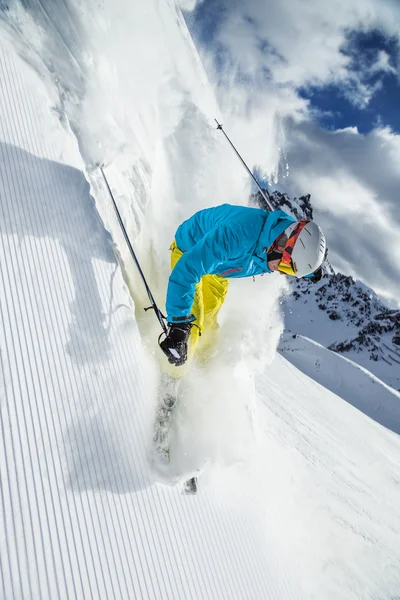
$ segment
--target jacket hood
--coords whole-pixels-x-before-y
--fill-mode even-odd
[[[275,210],[269,214],[265,222],[256,245],[255,253],[258,257],[266,259],[266,252],[275,240],[284,232],[287,227],[296,222],[296,219],[295,219],[285,212],[281,210]]]

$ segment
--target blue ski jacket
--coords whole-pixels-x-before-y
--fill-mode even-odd
[[[280,209],[269,213],[262,209],[225,204],[220,206],[201,210],[180,225],[175,236],[176,244],[183,254],[171,273],[168,286],[166,304],[168,322],[187,322],[193,320],[191,313],[195,292],[195,286],[205,274],[217,274],[223,277],[231,278],[248,277],[272,272],[268,268],[266,252],[278,236],[296,220]]]

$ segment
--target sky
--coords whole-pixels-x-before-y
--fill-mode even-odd
[[[206,0],[182,4],[185,18],[216,93],[226,129],[253,170],[262,174],[261,179],[296,196],[311,192],[315,219],[319,221],[327,236],[331,262],[336,269],[361,279],[376,291],[392,306],[399,306],[400,256],[399,226],[400,152],[400,3],[389,0],[338,0],[327,5],[315,0],[306,3],[296,0],[286,2],[255,0]]]

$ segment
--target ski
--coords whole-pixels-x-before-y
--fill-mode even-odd
[[[155,453],[159,460],[166,465],[170,460],[170,433],[171,419],[179,398],[179,390],[181,379],[172,377],[163,373],[161,376],[158,391],[158,404],[154,426],[153,440]],[[184,482],[182,492],[185,495],[195,495],[197,492],[197,478],[193,477]]]
[[[182,493],[185,495],[195,495],[197,492],[197,477],[193,477],[184,482],[183,487]]]
[[[167,463],[169,462],[169,434],[171,418],[178,399],[180,379],[172,377],[166,374],[162,374],[160,380],[158,391],[158,404],[154,426],[154,431],[153,440],[156,454]]]

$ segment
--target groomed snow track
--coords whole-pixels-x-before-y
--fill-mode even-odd
[[[235,599],[262,600],[294,597],[272,548],[265,544],[265,531],[249,512],[204,489],[197,497],[183,497],[178,489],[152,483],[146,458],[148,439],[148,400],[142,373],[140,340],[121,274],[106,233],[99,220],[80,164],[75,142],[63,129],[51,108],[43,81],[21,60],[8,40],[0,41],[0,190],[1,204],[0,241],[0,597],[8,600],[73,598],[112,599]],[[74,167],[68,157],[77,155]]]

